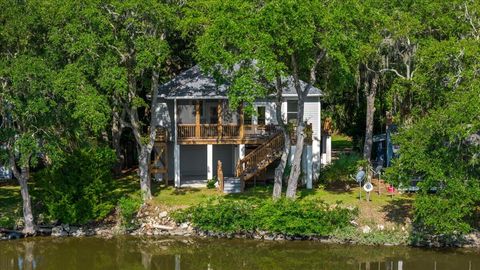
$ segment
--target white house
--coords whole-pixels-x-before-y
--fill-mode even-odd
[[[222,162],[223,174],[227,177],[242,177],[246,181],[262,176],[269,178],[279,158],[279,151],[283,146],[283,136],[280,136],[276,118],[274,97],[258,100],[254,104],[257,113],[253,116],[244,115],[242,108],[231,110],[228,105],[228,84],[217,84],[213,78],[203,73],[197,65],[160,87],[158,93],[158,102],[154,114],[157,127],[162,127],[165,132],[161,132],[156,146],[157,158],[154,172],[163,178],[173,179],[176,187],[191,185],[205,185],[207,179],[212,179],[216,174],[218,161]],[[304,118],[310,129],[311,135],[304,153],[303,164],[304,180],[308,187],[316,176],[322,163],[321,92],[318,88],[312,88],[306,100]],[[297,116],[297,96],[291,78],[287,78],[283,95],[282,114],[286,121],[295,123]]]

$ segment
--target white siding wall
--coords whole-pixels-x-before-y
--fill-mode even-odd
[[[304,119],[309,123],[312,123],[313,134],[312,151],[313,178],[317,179],[321,163],[321,151],[320,147],[321,143],[321,103],[319,97],[308,97],[305,103]]]
[[[154,122],[155,126],[160,127],[166,127],[168,130],[168,132],[171,140],[173,135],[174,109],[173,102],[171,101],[160,100],[155,107],[153,113],[152,117],[153,117],[155,121]]]
[[[318,178],[318,172],[320,168],[321,160],[321,151],[320,147],[321,135],[321,108],[320,97],[308,97],[305,102],[304,109],[304,120],[312,124],[313,133],[312,152],[313,178]],[[282,115],[286,121],[287,105],[287,101],[282,102]],[[293,98],[288,99],[293,101]]]
[[[275,102],[268,100],[261,100],[263,101],[258,101],[254,103],[254,107],[256,111],[258,111],[258,107],[263,106],[265,107],[265,120],[267,125],[270,124],[278,124],[278,123],[276,119],[276,107]],[[252,118],[252,122],[253,124],[257,124],[257,116],[253,116]]]

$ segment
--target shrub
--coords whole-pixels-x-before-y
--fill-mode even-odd
[[[415,198],[414,209],[414,219],[416,227],[429,233],[453,235],[462,234],[479,228],[475,222],[476,208],[480,203],[480,161],[479,157],[480,145],[475,139],[480,131],[480,118],[478,117],[480,109],[480,84],[476,84],[466,92],[459,91],[449,96],[448,104],[429,111],[428,115],[406,127],[402,128],[394,138],[395,143],[399,145],[399,157],[393,161],[393,166],[386,170],[387,180],[392,183],[410,185],[412,179],[417,178],[421,179],[418,185],[420,190]],[[432,194],[429,190],[437,190]]]
[[[317,200],[295,201],[286,199],[275,201],[270,200],[265,202],[257,208],[254,214],[254,218],[259,224],[258,226],[262,229],[270,232],[287,234],[292,235],[327,235],[338,228],[343,228],[350,225],[349,221],[353,219],[356,212],[345,208],[337,207],[332,208],[324,202]]]
[[[66,156],[62,164],[49,168],[45,169],[35,176],[39,186],[38,198],[43,204],[50,219],[64,223],[75,224],[81,224],[102,219],[111,211],[114,206],[114,199],[111,195],[113,180],[111,172],[111,168],[115,161],[115,156],[113,151],[109,148],[97,147],[79,149]]]
[[[214,189],[215,187],[215,185],[217,181],[216,175],[213,179],[209,179],[207,182],[207,188],[210,189]]]
[[[331,164],[326,166],[321,169],[320,174],[320,183],[327,184],[332,183],[337,181],[342,182],[348,182],[353,180],[350,179],[350,175],[354,175],[357,171],[358,167],[362,162],[362,157],[357,153],[351,153],[349,154],[341,154],[338,159],[334,160]]]
[[[134,228],[136,224],[132,223],[142,203],[140,196],[135,196],[133,197],[124,197],[120,199],[118,203],[118,208],[119,206],[121,216],[122,224],[126,229]]]
[[[221,232],[231,232],[250,231],[254,229],[254,226],[252,222],[253,206],[252,202],[242,201],[233,201],[222,199],[210,200],[205,203],[185,209],[174,212],[172,216],[177,222],[184,222],[189,221],[199,228],[206,231]]]
[[[478,187],[464,186],[464,183],[455,183],[453,179],[449,179],[449,184],[435,194],[429,194],[425,192],[420,192],[414,203],[414,220],[416,225],[427,233],[452,235],[468,233],[474,225],[473,219],[475,212],[475,204],[478,200],[477,196],[480,194]]]
[[[13,228],[15,224],[15,220],[13,218],[5,216],[0,216],[0,228]]]
[[[396,245],[405,245],[410,243],[410,235],[407,231],[397,230],[373,230],[368,233],[364,233],[358,230],[358,228],[352,227],[340,229],[335,230],[332,234],[333,237],[344,242],[352,241],[358,244],[367,245],[383,245],[387,244]]]
[[[202,230],[208,231],[229,233],[240,232],[246,232],[258,230],[274,233],[281,233],[289,235],[326,235],[338,228],[343,228],[350,225],[350,221],[356,214],[356,210],[350,210],[339,207],[331,207],[325,203],[320,201],[294,201],[285,199],[277,201],[268,200],[266,201],[232,201],[224,199],[219,199],[216,201],[210,201],[206,203],[183,210],[179,210],[173,214],[173,218],[180,222],[190,221],[193,225]]]

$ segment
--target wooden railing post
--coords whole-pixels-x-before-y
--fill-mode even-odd
[[[195,137],[199,138],[201,136],[200,125],[200,101],[197,100],[195,106],[196,117],[195,122]]]
[[[244,111],[243,104],[240,104],[239,119],[239,136],[242,140],[244,137]]]

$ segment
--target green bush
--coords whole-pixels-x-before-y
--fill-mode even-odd
[[[207,188],[210,189],[214,189],[215,187],[215,185],[217,181],[216,175],[213,179],[209,179],[207,182]]]
[[[480,118],[478,117],[480,109],[480,81],[465,92],[459,91],[451,95],[447,104],[429,112],[427,116],[400,130],[398,134],[394,137],[395,143],[399,145],[399,157],[393,161],[393,166],[386,170],[386,178],[390,183],[409,185],[413,179],[421,179],[418,185],[420,189],[415,198],[414,209],[414,219],[416,228],[431,234],[444,234],[453,236],[459,234],[463,234],[479,228],[475,220],[478,205],[480,205],[480,161],[479,157],[480,145],[475,141],[476,135],[480,129]],[[429,191],[437,190],[433,193]]]
[[[397,230],[373,230],[368,233],[364,233],[358,230],[358,228],[352,227],[347,227],[349,228],[338,229],[333,232],[332,236],[336,239],[346,242],[352,241],[358,244],[367,245],[383,245],[387,244],[396,245],[405,245],[410,243],[410,235],[407,231]]]
[[[210,201],[206,203],[183,210],[180,210],[173,214],[173,218],[180,222],[190,221],[195,226],[202,230],[216,232],[232,233],[237,232],[249,232],[257,230],[266,231],[273,233],[281,233],[289,235],[327,235],[336,229],[350,226],[350,220],[354,218],[356,214],[356,210],[349,210],[345,208],[337,207],[333,208],[321,201],[294,201],[285,199],[276,201],[269,200],[265,201],[232,201],[224,199],[219,199],[216,201]]]
[[[349,225],[350,220],[354,218],[356,211],[349,210],[345,208],[338,207],[332,208],[324,202],[316,200],[296,201],[285,199],[283,200],[273,201],[269,200],[256,209],[254,219],[258,222],[261,229],[271,232],[293,235],[327,235],[338,228],[342,228]]]
[[[46,209],[49,218],[63,223],[76,224],[81,224],[102,219],[114,208],[114,199],[111,193],[113,186],[113,181],[111,169],[115,161],[115,154],[110,148],[94,147],[78,149],[72,154],[66,156],[63,162],[57,166],[45,169],[35,176],[38,183],[39,189],[37,197]]]
[[[118,207],[119,207],[122,220],[122,224],[125,228],[129,229],[132,228],[136,226],[133,222],[138,211],[142,203],[140,196],[137,196],[133,197],[124,197],[120,199],[118,203]]]
[[[325,184],[336,182],[347,182],[352,181],[349,175],[353,175],[357,172],[359,164],[361,164],[363,159],[360,154],[354,152],[349,154],[341,154],[338,159],[334,160],[331,164],[326,166],[321,169],[320,174],[320,183]]]
[[[13,218],[5,216],[0,216],[0,228],[13,228],[15,224],[15,220]]]

